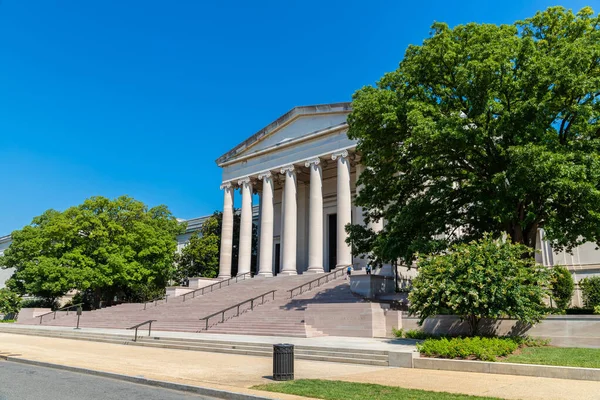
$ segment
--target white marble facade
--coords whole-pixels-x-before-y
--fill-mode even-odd
[[[350,247],[345,241],[347,235],[344,227],[363,214],[352,205],[356,190],[357,173],[361,171],[359,158],[355,151],[356,142],[348,139],[346,118],[350,111],[350,102],[316,106],[296,107],[218,159],[217,164],[223,169],[224,217],[222,237],[220,278],[231,276],[232,230],[234,195],[241,196],[241,214],[239,271],[247,271],[250,248],[245,244],[249,239],[251,223],[245,216],[253,205],[253,199],[258,197],[259,219],[258,275],[271,276],[276,274],[321,273],[335,268],[361,264],[361,259],[353,259]]]

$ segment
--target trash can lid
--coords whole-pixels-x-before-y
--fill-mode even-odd
[[[292,347],[295,345],[291,344],[285,343],[282,343],[278,344],[274,344],[274,346],[281,347]]]

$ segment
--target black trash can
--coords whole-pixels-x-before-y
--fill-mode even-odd
[[[285,381],[294,379],[294,345],[290,344],[273,344],[273,379],[277,381]]]

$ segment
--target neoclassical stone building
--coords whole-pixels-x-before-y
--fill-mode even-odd
[[[230,276],[232,246],[237,244],[232,243],[233,200],[236,190],[240,191],[242,216],[239,247],[239,272],[250,272],[250,240],[253,194],[258,194],[259,256],[258,274],[263,276],[327,271],[336,267],[351,265],[360,268],[365,261],[359,258],[353,258],[349,246],[344,242],[347,237],[344,226],[352,221],[362,223],[362,211],[352,204],[357,189],[356,182],[362,168],[356,149],[356,142],[347,137],[347,116],[351,110],[349,102],[313,106],[296,107],[217,159],[217,163],[222,169],[222,188],[224,195],[224,219],[222,237],[220,278]],[[548,242],[544,240],[544,233],[541,229],[538,235],[538,262],[544,265],[565,265],[571,270],[576,281],[584,277],[600,274],[600,253],[593,242],[574,248],[573,254],[554,251]],[[380,229],[383,222],[379,222],[373,229]]]
[[[252,215],[253,194],[259,195],[259,230],[258,275],[268,277],[276,274],[293,275],[304,272],[321,273],[337,267],[360,264],[360,259],[353,259],[350,247],[346,242],[345,225],[362,220],[362,212],[352,205],[357,190],[356,182],[361,170],[360,160],[355,151],[356,142],[348,138],[346,118],[350,111],[350,102],[323,105],[296,107],[219,158],[216,163],[223,169],[222,189],[224,194],[222,241],[220,259],[220,277],[229,277],[232,251],[233,196],[237,188],[241,194],[241,218],[238,272],[250,272]]]

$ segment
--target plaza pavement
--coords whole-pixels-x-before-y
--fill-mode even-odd
[[[38,361],[160,380],[282,399],[300,399],[302,397],[260,392],[248,388],[254,385],[271,382],[272,362],[271,358],[240,355],[151,348],[62,339],[0,333],[0,353],[10,353],[26,359]],[[373,383],[410,388],[485,396],[494,396],[509,399],[600,399],[600,382],[584,381],[573,381],[557,379],[413,369],[380,367],[298,360],[295,364],[296,379],[313,378]]]

